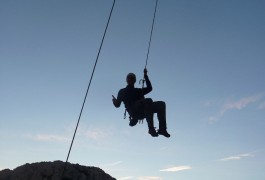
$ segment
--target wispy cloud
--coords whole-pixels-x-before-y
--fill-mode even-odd
[[[265,102],[264,102],[259,105],[259,109],[265,109]]]
[[[247,106],[248,104],[257,102],[257,101],[261,100],[264,96],[264,94],[257,94],[259,95],[254,95],[249,97],[245,97],[239,100],[240,101],[229,102],[223,105],[223,107],[221,111],[222,114],[229,110],[233,109],[237,109],[239,110]]]
[[[88,138],[93,140],[98,141],[106,138],[107,136],[108,138],[108,134],[103,130],[94,128],[89,128],[85,130],[84,130],[80,133],[79,134],[79,135],[83,135]]]
[[[131,176],[128,176],[124,177],[118,178],[118,180],[126,180],[134,178]]]
[[[174,172],[186,170],[190,170],[193,168],[190,166],[175,166],[173,167],[172,167],[165,169],[160,170],[160,171],[169,172]]]
[[[70,124],[68,127],[64,129],[64,130],[61,134],[49,133],[45,133],[33,134],[29,133],[25,135],[25,137],[36,141],[58,142],[68,142],[71,140],[74,127],[73,128]],[[111,131],[109,128],[105,128],[87,127],[79,127],[79,128],[76,135],[81,137],[85,139],[88,139],[99,144],[106,140],[107,139],[111,136]]]
[[[242,158],[239,156],[228,156],[230,157],[226,157],[219,160],[220,161],[228,161],[235,160],[239,160]]]
[[[235,156],[231,156],[219,159],[218,161],[225,162],[227,161],[240,160],[247,157],[253,157],[255,156],[251,153],[246,153],[244,154],[237,155]]]
[[[159,150],[163,151],[168,150],[168,147],[160,147]]]
[[[116,161],[116,162],[105,164],[99,165],[102,167],[110,167],[118,165],[122,163],[122,161]]]
[[[113,135],[113,130],[109,127],[83,127],[79,129],[78,136],[80,136],[84,138],[84,139],[88,139],[88,140],[97,144],[101,144],[103,143],[110,142],[109,140]]]
[[[108,126],[99,126],[83,124],[83,125],[79,127],[77,134],[79,136],[92,140],[92,141],[101,142],[105,140],[107,140],[111,137],[112,137],[115,131],[114,127]]]
[[[141,180],[162,180],[162,178],[161,177],[151,176],[147,176],[143,177],[139,177],[136,179]]]
[[[227,111],[235,109],[240,110],[244,108],[250,104],[254,103],[259,101],[265,97],[265,93],[262,93],[254,95],[247,97],[242,98],[239,100],[235,101],[231,101],[224,103],[217,114],[208,118],[208,122],[212,123],[218,121]],[[262,106],[261,104],[259,108],[263,108],[263,104]],[[265,109],[265,105],[264,103],[264,107]]]
[[[32,139],[36,141],[44,141],[59,142],[64,142],[69,141],[69,137],[68,139],[66,136],[51,134],[41,134],[33,135],[29,134],[25,136],[28,137],[26,138]]]

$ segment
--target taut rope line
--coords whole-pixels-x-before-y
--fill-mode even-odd
[[[156,16],[157,7],[158,3],[158,0],[156,0],[155,8],[153,17],[151,31],[149,41],[147,53],[145,65],[145,69],[146,69],[148,61],[150,49],[151,43],[153,32],[154,24]],[[145,82],[144,78],[142,79],[141,79],[139,83],[143,82],[142,83],[142,89],[144,88],[144,84]]]
[[[155,21],[157,8],[158,0],[156,0],[155,8],[153,18],[151,31],[149,41],[148,49],[146,58],[145,69],[147,66],[147,62],[148,62],[150,47],[152,38],[154,23]]]
[[[101,41],[100,47],[98,52],[94,66],[90,79],[86,92],[82,106],[78,119],[76,127],[74,133],[71,143],[66,160],[64,165],[64,169],[63,170],[61,179],[62,179],[65,171],[66,165],[68,161],[72,147],[75,137],[78,127],[82,114],[87,97],[90,87],[93,77],[96,67],[101,50],[105,37],[108,27],[111,17],[115,3],[115,0],[114,0],[112,6],[107,23],[105,29],[103,37]]]

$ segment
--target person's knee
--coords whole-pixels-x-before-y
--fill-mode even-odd
[[[154,101],[150,98],[146,98],[145,101],[146,104],[152,104],[153,102]]]
[[[160,107],[165,108],[166,107],[166,103],[163,101],[159,101],[159,103]]]

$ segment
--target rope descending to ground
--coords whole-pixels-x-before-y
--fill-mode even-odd
[[[104,34],[102,38],[100,46],[98,52],[95,62],[94,66],[90,79],[86,92],[83,102],[82,106],[78,119],[74,133],[71,143],[66,160],[64,166],[64,167],[61,178],[62,180],[65,170],[70,154],[73,144],[78,127],[82,114],[83,110],[87,97],[90,87],[93,77],[96,67],[101,50],[105,37],[108,27],[111,17],[114,7],[116,1],[114,0],[112,6],[107,23],[105,29]]]

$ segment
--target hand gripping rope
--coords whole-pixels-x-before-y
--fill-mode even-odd
[[[149,56],[150,48],[152,37],[154,25],[155,20],[156,16],[157,7],[158,3],[158,0],[156,0],[155,8],[153,17],[151,31],[149,41],[147,53],[145,65],[145,69],[146,69],[148,61]],[[142,83],[142,88],[144,88],[144,84],[145,82],[144,78],[140,80],[139,83]]]

